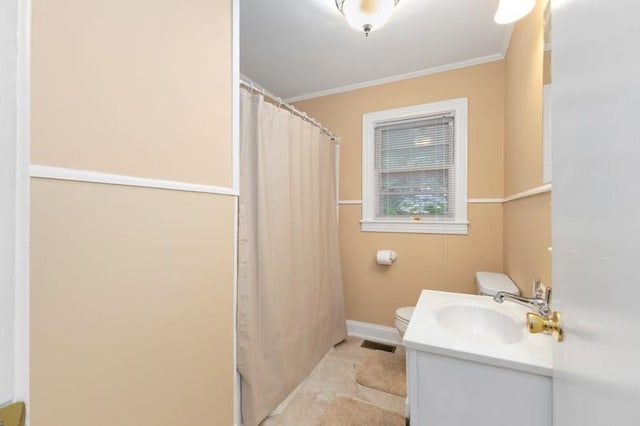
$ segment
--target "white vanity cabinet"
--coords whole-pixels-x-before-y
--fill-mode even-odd
[[[404,338],[407,356],[407,386],[410,423],[415,426],[552,426],[552,393],[551,336],[528,334],[524,328],[525,308],[515,305],[497,305],[489,297],[438,292],[424,290],[421,296]],[[457,317],[449,322],[447,315],[439,315],[446,307],[455,306]],[[513,335],[510,324],[500,331],[509,320],[522,327],[522,335]],[[512,334],[506,335],[506,329]]]
[[[547,377],[415,350],[407,349],[408,395],[411,426],[552,426],[552,384],[551,377]]]

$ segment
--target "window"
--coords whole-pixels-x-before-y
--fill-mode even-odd
[[[467,234],[468,229],[467,214],[467,98],[451,100],[365,114],[363,120],[363,217],[361,223],[363,231],[384,232]]]

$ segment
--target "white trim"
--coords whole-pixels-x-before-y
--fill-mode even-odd
[[[502,198],[469,198],[467,201],[468,204],[491,204],[495,203],[498,204],[503,203],[517,199],[539,194],[539,193],[543,192],[547,192],[547,190],[541,190],[541,192],[536,192],[542,187],[538,187],[531,190],[516,194],[512,196],[508,199]],[[339,200],[338,203],[340,205],[358,205],[362,204],[362,200]],[[548,191],[552,190],[549,186]],[[545,184],[544,188],[546,188]],[[528,193],[532,191],[532,193]]]
[[[340,185],[340,155],[341,153],[340,148],[340,144],[336,143],[334,147],[334,169],[335,191],[336,215],[337,222],[339,223],[340,212],[339,209],[340,203],[339,199]]]
[[[347,331],[349,336],[373,341],[386,344],[397,345],[403,344],[398,331],[396,328],[374,324],[350,320],[347,320]]]
[[[446,222],[424,221],[418,221],[406,220],[402,221],[396,220],[361,220],[361,231],[366,232],[408,233],[443,234],[447,234],[464,235],[468,234],[468,222]]]
[[[61,167],[37,165],[30,165],[30,177],[37,178],[55,179],[84,182],[128,186],[151,188],[190,192],[194,192],[224,195],[237,196],[238,192],[232,188],[221,187],[175,181],[139,177],[106,173],[94,171],[63,168]]]
[[[402,338],[400,338],[400,333],[393,327],[388,327],[383,325],[373,324],[366,322],[347,320],[347,334],[352,337],[356,337],[362,339],[370,340],[374,342],[383,343],[390,345],[402,345]]]
[[[239,198],[237,196],[234,202],[234,234],[233,285],[234,286],[233,293],[233,362],[234,384],[234,424],[237,426],[242,426],[241,403],[241,378],[237,368],[237,318],[238,284],[238,244],[239,222]]]
[[[31,106],[30,72],[31,66],[31,0],[18,0],[17,67],[16,93],[17,107],[16,129],[17,133],[16,162],[16,218],[15,241],[15,309],[15,386],[14,395],[16,400],[25,402],[27,407],[26,426],[30,425],[30,340],[29,336],[30,298],[30,185],[29,173],[30,153],[30,128]]]
[[[468,165],[467,155],[468,133],[468,98],[458,98],[448,100],[367,113],[363,115],[362,126],[362,193],[363,199],[361,229],[366,232],[405,232],[428,233],[463,234],[468,233],[467,210],[467,187]],[[375,204],[376,194],[376,178],[374,165],[375,150],[374,146],[375,136],[375,128],[378,124],[398,120],[405,120],[450,112],[454,113],[454,148],[455,156],[454,160],[455,180],[455,216],[452,221],[417,221],[376,218]]]
[[[513,24],[509,24],[506,30],[505,37],[503,40],[501,51],[503,59],[506,58],[512,37],[515,27],[515,23],[511,23]]]
[[[240,13],[240,0],[233,0],[232,7],[232,97],[233,131],[232,142],[232,189],[238,195],[240,191],[240,67],[239,63],[240,59],[239,49],[240,29],[239,17]],[[241,403],[241,378],[237,368],[237,311],[238,289],[238,252],[239,212],[239,199],[236,198],[234,204],[234,217],[233,290],[233,363],[234,385],[234,426],[242,426]]]
[[[525,198],[544,193],[549,192],[553,189],[551,184],[547,184],[525,191],[521,192],[505,198],[504,201],[505,203],[508,202]]]
[[[501,198],[472,198],[474,199],[469,199],[468,198],[467,203],[472,204],[482,204],[499,203],[503,203],[505,199]]]
[[[28,153],[29,110],[28,45],[28,17],[23,15],[28,6],[23,0],[9,0],[2,3],[0,10],[2,25],[0,32],[0,48],[2,52],[0,60],[0,91],[2,95],[0,102],[0,237],[2,238],[0,252],[0,314],[2,323],[0,341],[0,363],[2,368],[0,388],[0,405],[26,399],[28,386],[28,364],[21,358],[28,355],[28,325],[24,320],[29,318],[25,313],[28,308],[28,268],[23,267],[28,258],[28,210],[28,194],[24,193],[25,180],[23,176],[25,157]]]
[[[399,81],[421,77],[425,76],[488,63],[503,60],[505,56],[501,53],[498,53],[490,55],[471,59],[444,65],[432,67],[411,72],[363,82],[320,91],[288,98],[283,101],[286,103],[291,103],[331,95],[347,92],[360,89],[382,85]]]
[[[235,193],[239,194],[240,176],[240,87],[240,55],[239,50],[240,40],[240,25],[239,21],[240,11],[239,0],[233,0],[232,9],[232,160],[232,187]]]

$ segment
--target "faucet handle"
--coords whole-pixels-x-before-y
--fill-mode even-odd
[[[552,288],[545,285],[543,293],[544,300],[547,306],[549,306],[551,302]]]
[[[534,282],[533,285],[533,297],[536,298],[542,298],[543,294],[543,291],[540,277],[536,277]]]

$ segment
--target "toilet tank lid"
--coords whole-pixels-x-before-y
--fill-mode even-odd
[[[475,278],[477,284],[482,293],[489,294],[494,294],[499,291],[504,291],[516,294],[520,293],[519,289],[507,275],[501,273],[487,272],[477,272]]]

